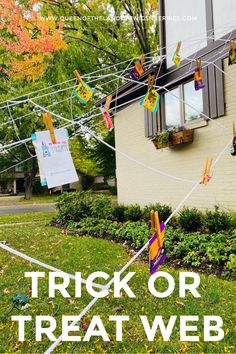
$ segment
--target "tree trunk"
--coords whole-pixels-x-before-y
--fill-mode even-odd
[[[25,175],[25,194],[24,198],[27,200],[30,200],[32,197],[33,185],[33,181],[36,175],[38,170],[37,162],[34,158],[32,164],[32,168],[31,172],[26,172]]]
[[[83,176],[78,170],[77,173],[79,178],[78,182],[77,186],[78,184],[77,191],[83,191]]]

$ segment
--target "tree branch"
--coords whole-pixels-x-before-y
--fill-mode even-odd
[[[100,47],[95,44],[88,41],[84,39],[74,36],[67,34],[66,36],[70,38],[78,40],[96,49],[100,51],[102,51],[107,54],[110,58],[115,58],[119,60],[122,58],[119,57],[115,54],[106,50],[106,49]]]

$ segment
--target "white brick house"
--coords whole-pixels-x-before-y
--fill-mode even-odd
[[[164,90],[160,91],[161,101],[158,114],[147,114],[137,101],[127,105],[115,115],[115,137],[116,147],[130,156],[150,166],[179,177],[195,180],[200,178],[204,163],[207,157],[215,158],[224,147],[232,136],[232,124],[236,119],[236,92],[233,78],[236,78],[236,65],[228,66],[229,39],[236,39],[236,0],[180,0],[159,0],[160,16],[166,16],[171,18],[181,16],[192,16],[193,21],[179,21],[175,22],[171,20],[160,22],[160,45],[165,48],[160,52],[163,57],[169,56],[163,63],[156,84],[160,86],[165,86],[181,99],[178,100]],[[119,203],[131,204],[136,203],[143,205],[157,202],[170,204],[175,207],[191,188],[191,184],[180,182],[160,175],[133,163],[118,153],[116,157],[116,171]],[[236,209],[236,157],[231,156],[228,148],[216,167],[211,182],[206,186],[201,185],[185,204],[202,208],[212,208],[217,204],[226,209]],[[167,127],[184,125],[189,129],[194,129],[194,139],[192,143],[184,144],[170,148],[156,149],[151,139]],[[203,91],[194,91],[193,76],[195,64],[189,60],[200,56],[203,61],[214,62],[220,69],[226,71],[225,75],[213,65],[205,65],[203,72],[204,82],[206,86]],[[117,104],[121,104],[145,93],[146,87],[129,82],[119,89]],[[177,41],[182,41],[181,54],[183,59],[179,68],[174,68],[171,60]],[[148,70],[139,81],[147,82],[147,75],[156,69],[153,68]],[[197,113],[190,108],[188,103],[205,115]],[[226,127],[228,131],[223,130],[217,123],[221,124]],[[207,120],[206,116],[210,117],[213,121]]]

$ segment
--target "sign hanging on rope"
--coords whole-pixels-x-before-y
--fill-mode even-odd
[[[136,80],[140,78],[143,74],[144,73],[144,69],[143,65],[145,61],[145,56],[146,55],[142,54],[141,58],[137,61],[133,69],[131,70],[130,75],[131,79]]]
[[[194,76],[194,82],[195,90],[197,91],[204,88],[205,86],[203,82],[203,78],[201,62],[201,58],[197,58],[196,61],[196,66]]]
[[[35,132],[32,136],[33,145],[34,145],[39,166],[40,177],[42,186],[47,186],[48,188],[52,188],[66,184],[72,183],[78,181],[78,176],[75,169],[69,148],[68,141],[69,138],[67,130],[68,129],[62,128],[54,130],[55,139],[56,143],[53,143],[51,138],[50,131]]]
[[[77,87],[73,92],[73,96],[74,96],[84,105],[86,105],[93,95],[94,89],[91,88],[88,84],[83,81],[77,70],[75,70],[74,73],[75,77],[77,78],[79,83]]]

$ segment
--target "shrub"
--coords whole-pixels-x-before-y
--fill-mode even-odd
[[[126,221],[138,221],[142,218],[143,214],[141,207],[137,204],[133,204],[135,205],[130,205],[125,208],[124,213],[124,217]]]
[[[116,220],[122,222],[124,221],[124,215],[126,207],[122,204],[117,204],[119,205],[114,205],[112,208],[112,217]]]
[[[67,225],[67,229],[69,234],[72,235],[76,235],[78,231],[77,226],[78,228],[78,224],[77,223],[73,221],[69,221]]]
[[[166,221],[168,217],[169,217],[172,212],[172,207],[166,204],[161,204],[157,203],[155,204],[150,204],[144,207],[144,214],[146,219],[149,220],[150,218],[150,214],[151,210],[158,211],[160,221]]]
[[[136,222],[126,221],[123,225],[118,231],[116,235],[117,237],[130,242],[134,248],[139,248],[142,246],[150,239],[151,235],[148,226],[145,222],[140,221]]]
[[[232,228],[235,229],[236,229],[236,212],[233,212],[231,215],[231,220]]]
[[[183,230],[188,231],[196,231],[201,230],[203,221],[203,213],[198,210],[195,208],[191,208],[185,207],[180,211],[178,220],[179,224]]]
[[[119,226],[118,223],[107,219],[100,219],[92,217],[87,217],[80,221],[79,226],[79,235],[83,235],[96,237],[103,238],[115,238]]]
[[[91,209],[92,215],[102,218],[107,218],[111,213],[112,207],[111,203],[111,199],[107,196],[103,195],[96,195],[91,204]]]
[[[65,193],[60,196],[57,201],[57,205],[56,206],[58,210],[58,214],[57,218],[62,225],[67,225],[69,221],[78,221],[89,216],[96,216],[102,218],[108,217],[111,212],[111,202],[110,197],[104,195],[100,195],[89,192],[74,192],[72,193]]]
[[[109,186],[109,188],[111,195],[117,195],[117,186]]]
[[[226,267],[234,272],[236,272],[236,255],[234,254],[230,254],[229,257],[229,261],[228,261],[226,266],[228,266]]]
[[[216,206],[214,211],[207,211],[205,217],[205,227],[208,229],[210,233],[217,233],[223,231],[227,231],[231,229],[232,227],[232,220],[230,214],[219,210],[219,207]]]
[[[64,193],[57,199],[57,203],[56,206],[58,210],[58,219],[63,225],[67,225],[69,221],[78,221],[82,218],[87,216],[91,213],[90,209],[91,199],[92,198],[91,193],[85,192],[81,192],[77,193],[73,192],[74,193]]]

